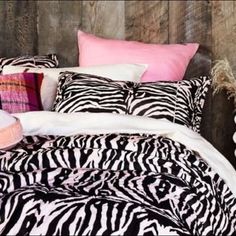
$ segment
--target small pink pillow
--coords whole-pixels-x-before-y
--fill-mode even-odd
[[[11,148],[23,138],[23,132],[21,124],[18,118],[16,118],[12,116],[8,113],[2,110],[0,110],[0,150],[2,149],[6,150]]]
[[[148,68],[141,80],[142,82],[163,81],[175,81],[183,79],[187,67],[191,59],[197,51],[199,44],[195,43],[179,44],[147,44],[139,42],[99,38],[93,35],[78,31],[79,60],[80,66],[89,66],[105,64],[131,63],[142,64],[148,64]]]

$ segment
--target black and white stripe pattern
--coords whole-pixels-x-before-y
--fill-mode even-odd
[[[51,68],[58,67],[58,59],[56,55],[57,54],[47,54],[49,55],[25,56],[21,56],[9,58],[5,57],[0,58],[0,75],[2,71],[2,69],[5,65],[9,65],[22,66],[36,68],[34,67],[43,68]]]
[[[76,112],[105,112],[121,114],[126,114],[126,108],[125,99],[128,88],[129,90],[128,84],[131,84],[131,82],[118,82],[108,79],[96,76],[92,76],[84,74],[68,73],[63,73],[59,81],[56,100],[54,110],[61,112],[69,113]]]
[[[141,83],[137,83],[121,81],[113,81],[109,79],[92,75],[78,74],[71,72],[65,72],[60,75],[57,94],[54,106],[54,110],[58,112],[72,113],[73,112],[105,112],[143,116],[154,118],[165,118],[175,123],[181,124],[191,128],[195,131],[200,132],[200,125],[205,97],[211,82],[208,77],[201,77],[189,80],[185,80],[176,82],[163,82]]]
[[[236,200],[222,179],[195,153],[179,143],[167,138],[148,135],[105,134],[107,135],[80,135],[72,137],[29,137],[21,142],[16,149],[12,151],[0,152],[0,235],[142,235],[146,234],[157,235],[233,235],[236,231]]]
[[[139,84],[134,87],[134,99],[130,102],[130,106],[128,108],[128,114],[151,117],[152,118],[165,118],[175,123],[181,124],[187,126],[195,131],[200,132],[200,126],[202,115],[202,111],[207,91],[211,82],[208,77],[200,77],[194,79],[188,80],[184,80],[176,82],[161,82],[145,83]]]

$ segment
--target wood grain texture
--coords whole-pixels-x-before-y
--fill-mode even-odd
[[[236,49],[235,44],[236,46],[236,1],[213,1],[212,4],[212,44],[213,60],[226,58],[228,59],[233,70],[236,77],[236,58],[235,60]],[[234,156],[233,151],[235,148],[235,144],[233,143],[232,136],[235,130],[235,125],[233,121],[233,102],[226,99],[226,93],[225,91],[215,96],[212,104],[213,114],[212,126],[214,127],[213,132],[212,143],[229,159],[236,165],[236,160]]]
[[[27,55],[25,54],[31,55],[37,53],[37,11],[36,2],[23,1],[9,2],[5,1],[1,1],[0,4],[0,46],[1,44],[0,51],[0,56],[6,56]]]
[[[81,1],[38,1],[38,32],[39,36],[38,43],[38,50],[40,54],[51,53],[57,53],[59,58],[60,66],[71,66],[78,65],[77,32],[81,24]]]
[[[197,76],[204,74],[208,74],[211,66],[211,2],[207,1],[169,1],[169,43],[179,43],[194,42],[198,42],[200,45],[197,55],[193,59],[186,73],[186,77]]]
[[[147,1],[131,1],[125,1],[125,29],[126,39],[140,41],[150,43],[168,43],[168,24],[169,26],[168,17],[168,5],[169,5],[168,1]]]
[[[98,36],[102,36],[108,38],[124,39],[124,24],[125,20],[124,13],[124,1],[83,1],[82,6],[83,9],[82,14],[82,30],[87,32],[92,33]]]

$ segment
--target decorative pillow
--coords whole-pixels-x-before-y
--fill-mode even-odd
[[[118,64],[114,65],[104,65],[89,67],[80,67],[58,68],[49,69],[47,68],[33,68],[13,66],[5,66],[3,69],[3,74],[21,73],[25,71],[29,72],[38,73],[44,73],[44,78],[41,91],[42,102],[44,110],[51,110],[55,99],[58,79],[60,72],[67,71],[71,71],[80,73],[84,73],[96,75],[110,78],[114,80],[124,80],[136,82],[139,82],[143,73],[144,73],[148,65],[128,64]]]
[[[122,114],[127,114],[127,106],[126,101],[127,93],[130,87],[132,90],[133,82],[117,81],[113,81],[113,80],[91,75],[83,74],[78,74],[70,72],[64,72],[61,76],[59,81],[57,95],[56,97],[54,110],[58,112],[68,113],[79,112],[104,112]]]
[[[0,150],[3,149],[5,150],[10,148],[12,147],[20,141],[23,137],[23,132],[21,124],[19,119],[12,116],[6,112],[2,110],[0,110]]]
[[[58,60],[56,55],[54,54],[47,54],[49,55],[35,56],[21,56],[9,58],[5,57],[0,58],[0,73],[2,72],[2,68],[6,65],[11,65],[24,66],[31,67],[36,68],[34,67],[43,68],[51,68],[58,67]]]
[[[187,126],[195,131],[200,132],[200,125],[205,96],[211,82],[208,77],[201,77],[190,80],[185,80],[174,82],[163,82],[139,83],[120,81],[114,81],[106,78],[85,74],[78,74],[70,72],[65,72],[60,75],[57,94],[54,106],[54,110],[58,112],[72,113],[73,112],[105,112],[145,116],[153,118],[165,118],[173,122]]]
[[[199,44],[195,43],[181,44],[147,44],[134,41],[114,40],[101,38],[79,31],[78,32],[79,62],[80,66],[90,66],[104,64],[129,63],[148,64],[148,68],[142,78],[142,82],[151,82],[160,80],[167,81],[174,81],[181,80],[184,76],[187,67],[191,59],[197,51]]]
[[[43,78],[43,74],[29,73],[17,73],[19,74],[0,75],[0,108],[10,113],[42,110],[41,100],[40,95],[40,89]]]

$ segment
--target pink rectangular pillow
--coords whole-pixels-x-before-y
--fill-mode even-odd
[[[179,44],[149,44],[133,41],[117,40],[100,38],[90,34],[78,30],[79,62],[80,66],[89,66],[105,64],[129,63],[148,64],[148,68],[140,81],[146,82],[159,81],[175,81],[183,79],[187,67],[191,59],[197,51],[199,44],[195,43]]]

